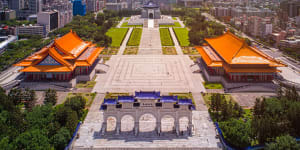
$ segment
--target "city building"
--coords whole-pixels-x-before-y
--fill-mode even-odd
[[[271,36],[272,39],[275,40],[275,47],[278,47],[280,43],[280,41],[285,39],[287,34],[286,31],[282,31],[277,33],[272,33]]]
[[[80,16],[84,16],[86,13],[86,2],[81,0],[74,0],[73,3],[73,16],[80,15]]]
[[[43,11],[57,11],[58,13],[58,28],[64,27],[67,24],[72,21],[73,15],[73,5],[71,1],[67,0],[50,0],[52,1],[46,0],[43,6]]]
[[[26,25],[28,26],[23,25],[22,26],[18,26],[17,29],[17,35],[27,34],[28,35],[42,35],[40,36],[45,37],[48,33],[46,27],[47,26],[41,25]]]
[[[49,32],[53,30],[58,28],[59,26],[58,21],[59,23],[59,16],[57,11],[42,11],[44,12],[39,12],[37,16],[37,22],[38,24],[46,26],[48,31],[46,32]]]
[[[127,1],[119,0],[106,0],[105,7],[106,5],[106,9],[111,10],[119,11],[120,10],[128,8],[128,6],[126,2]]]
[[[100,0],[87,0],[87,12],[98,12],[100,9]]]
[[[103,48],[96,47],[95,45],[90,42],[84,41],[74,32],[71,30],[70,32],[60,38],[54,40],[50,45],[43,48],[39,51],[26,58],[15,65],[16,66],[20,66],[24,67],[19,71],[24,73],[24,82],[20,85],[23,86],[33,85],[32,82],[37,81],[41,82],[41,85],[43,81],[48,81],[44,84],[49,84],[54,81],[55,83],[65,87],[71,87],[75,86],[76,82],[82,81],[86,81],[90,80],[94,77],[95,73],[95,69],[94,69],[98,62],[98,56]]]
[[[280,48],[288,48],[299,49],[300,51],[300,37],[298,36],[294,36],[296,37],[291,37],[284,40],[281,40],[279,44]]]
[[[269,83],[273,84],[272,81],[280,71],[276,68],[286,66],[278,61],[272,58],[255,48],[247,45],[246,42],[228,31],[226,33],[218,37],[214,38],[206,38],[207,45],[196,48],[202,56],[200,60],[201,62],[201,69],[206,79],[210,82],[221,82],[225,87],[242,86],[250,86],[250,84],[246,84],[247,82],[252,84],[259,83]],[[231,83],[246,83],[242,85],[236,85]],[[255,85],[258,86],[259,84]]]
[[[17,18],[24,19],[26,19],[29,15],[36,14],[41,11],[42,11],[42,1],[40,0],[10,0],[9,3],[9,8],[15,10],[17,15]]]
[[[7,20],[11,20],[16,19],[16,12],[13,10],[5,9],[7,10],[0,10],[0,21]]]
[[[282,1],[280,4],[280,9],[288,14],[289,17],[295,17],[300,15],[300,1],[298,0],[284,0],[286,1]]]

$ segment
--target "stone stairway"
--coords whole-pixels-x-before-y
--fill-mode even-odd
[[[154,21],[154,28],[158,28],[159,27],[158,20],[156,18]]]
[[[143,27],[146,28],[148,28],[148,19],[144,19]]]

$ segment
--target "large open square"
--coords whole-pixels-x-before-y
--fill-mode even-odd
[[[105,74],[98,75],[97,80],[96,78],[97,83],[92,92],[102,93],[109,92],[133,92],[137,90],[151,91],[172,92],[204,92],[205,90],[202,84],[201,84],[203,80],[200,74],[193,74],[190,67],[193,63],[188,56],[180,55],[171,56],[161,55],[144,55],[132,56],[118,55],[112,57],[108,63],[109,69],[107,73]]]

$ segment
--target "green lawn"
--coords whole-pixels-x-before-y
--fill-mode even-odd
[[[177,55],[177,53],[175,47],[162,47],[163,53],[165,55]]]
[[[76,88],[93,88],[96,83],[96,81],[87,81],[85,82],[80,82],[76,84]]]
[[[172,39],[168,28],[161,28],[159,29],[160,33],[160,37],[162,46],[174,46],[174,44]]]
[[[177,18],[176,17],[172,17],[173,20],[177,20]]]
[[[117,98],[119,96],[129,96],[129,93],[106,93],[105,98],[106,99],[113,98]]]
[[[182,26],[178,23],[180,22],[174,22],[174,25],[159,25],[159,27],[180,27]]]
[[[109,47],[104,49],[103,49],[100,54],[101,55],[116,55],[118,53],[119,47]]]
[[[195,105],[195,103],[192,93],[169,93],[170,96],[177,96],[179,100],[180,99],[192,99],[193,104]]]
[[[112,38],[112,42],[110,46],[113,47],[120,47],[120,46],[128,31],[128,28],[113,28],[109,29],[106,33],[106,35]]]
[[[130,46],[126,47],[123,53],[123,55],[137,55],[138,51],[138,48],[140,47],[135,46],[131,46],[129,47]]]
[[[205,88],[208,89],[223,89],[223,87],[221,83],[215,83],[205,82],[203,83]]]
[[[182,46],[189,46],[190,44],[189,40],[188,31],[186,28],[173,28],[174,31],[178,41],[181,47]]]
[[[128,25],[128,22],[124,22],[121,26],[122,27],[143,27],[143,25]]]
[[[126,20],[129,20],[130,18],[131,17],[126,17],[125,21]]]
[[[127,44],[129,46],[139,46],[141,38],[142,32],[142,28],[134,28],[132,32],[129,40]]]

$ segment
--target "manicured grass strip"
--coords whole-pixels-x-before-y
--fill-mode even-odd
[[[162,46],[173,46],[174,44],[172,39],[168,28],[162,28],[158,29],[160,30],[160,37]]]
[[[123,51],[123,55],[137,55],[138,53],[138,48],[140,47],[134,46],[129,46],[131,47],[126,47],[124,53]]]
[[[109,29],[106,33],[106,35],[112,38],[111,48],[112,47],[120,47],[120,46],[122,43],[128,31],[128,28],[113,28]]]
[[[176,17],[172,17],[173,20],[177,20],[177,18]]]
[[[122,27],[143,27],[143,25],[128,25],[128,22],[124,22],[121,26]]]
[[[181,47],[182,46],[189,46],[190,44],[189,40],[188,31],[186,28],[173,28],[174,31],[178,41]]]
[[[203,93],[202,95],[205,103],[208,107],[209,106],[211,102],[211,97],[213,93]],[[234,99],[232,97],[230,94],[222,94],[220,95],[224,95],[225,99],[227,102]]]
[[[223,89],[223,87],[221,83],[215,83],[205,82],[203,83],[205,88],[208,89]]]
[[[134,28],[132,32],[129,40],[127,44],[129,46],[139,46],[141,38],[142,32],[142,28]]]
[[[85,82],[80,82],[76,84],[76,88],[93,88],[96,83],[96,81],[87,81]]]
[[[178,23],[180,22],[174,22],[174,25],[159,25],[159,27],[180,27],[182,26]]]
[[[128,17],[124,20],[129,20],[131,18],[129,17]]]

